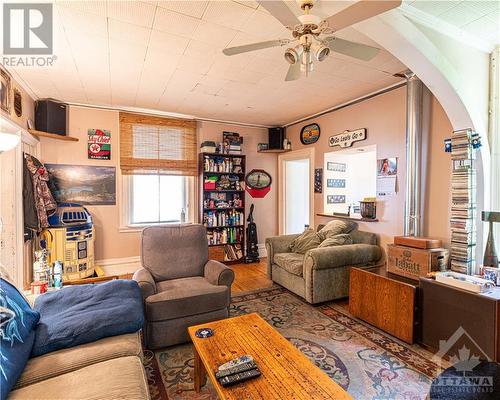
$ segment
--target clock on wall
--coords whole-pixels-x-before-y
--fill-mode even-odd
[[[269,192],[271,188],[272,178],[270,174],[263,170],[259,169],[253,169],[247,174],[245,178],[246,190],[252,197],[257,198],[263,198]]]

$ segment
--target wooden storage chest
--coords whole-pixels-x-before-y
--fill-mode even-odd
[[[449,255],[449,250],[442,248],[422,249],[418,249],[410,247],[388,244],[387,249],[388,256],[387,261],[387,270],[389,272],[417,280],[421,277],[425,277],[429,272],[443,270],[447,268]]]

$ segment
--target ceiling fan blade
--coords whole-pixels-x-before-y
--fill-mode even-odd
[[[296,62],[295,64],[290,65],[287,74],[285,78],[285,81],[292,81],[297,80],[300,78],[301,72],[300,66],[300,62]]]
[[[279,40],[274,40],[259,42],[251,44],[244,45],[226,48],[222,51],[225,55],[229,56],[253,51],[272,47],[283,46],[291,42],[291,40],[287,39],[277,39]]]
[[[363,44],[350,41],[339,38],[333,37],[326,40],[328,46],[332,51],[346,55],[352,57],[365,61],[369,61],[375,57],[379,53],[380,49],[370,46]]]
[[[375,16],[392,9],[400,6],[402,1],[400,0],[361,0],[339,12],[325,19],[328,23],[329,27],[336,31],[338,31],[344,28],[359,22]]]
[[[297,17],[283,1],[269,0],[257,0],[257,2],[279,21],[285,26],[293,26],[301,23]]]

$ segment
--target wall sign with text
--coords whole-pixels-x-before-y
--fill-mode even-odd
[[[347,130],[342,133],[330,136],[329,139],[329,146],[332,147],[336,146],[345,147],[350,147],[355,142],[362,141],[367,138],[367,129],[365,128],[355,130],[351,131]]]
[[[111,134],[109,130],[93,129],[88,129],[88,159],[111,160]]]

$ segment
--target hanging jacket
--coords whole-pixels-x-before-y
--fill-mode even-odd
[[[27,166],[32,178],[34,199],[35,201],[35,206],[39,222],[38,227],[38,232],[49,226],[48,221],[48,216],[52,215],[57,210],[57,205],[48,187],[49,175],[47,170],[43,164],[33,156],[27,154],[26,157]]]
[[[26,158],[26,154],[24,154],[23,161],[23,205],[24,227],[24,237],[25,241],[32,239],[33,235],[33,232],[37,232],[39,228],[39,223],[37,211],[35,204],[35,200],[34,196],[32,175],[28,167]]]

